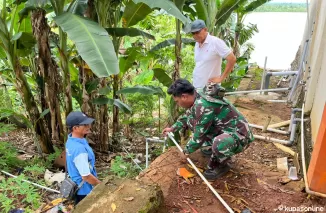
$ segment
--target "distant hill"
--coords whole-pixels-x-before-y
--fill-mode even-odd
[[[255,12],[306,12],[307,10],[306,4],[304,3],[283,3],[269,2],[256,9]]]

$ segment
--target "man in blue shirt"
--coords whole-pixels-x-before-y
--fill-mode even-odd
[[[95,119],[87,117],[84,113],[78,111],[72,112],[67,116],[66,123],[69,128],[71,132],[68,136],[68,139],[66,143],[66,160],[67,170],[70,177],[79,187],[82,182],[81,188],[77,192],[75,200],[75,204],[79,203],[79,202],[89,194],[95,185],[99,184],[101,181],[97,179],[97,174],[95,168],[95,156],[85,137],[87,134],[91,133],[91,125],[94,120]]]

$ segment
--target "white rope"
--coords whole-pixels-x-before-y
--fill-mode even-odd
[[[132,157],[129,152],[125,149],[126,148],[122,146],[122,147],[132,160],[141,171],[143,171],[143,170],[139,165]]]

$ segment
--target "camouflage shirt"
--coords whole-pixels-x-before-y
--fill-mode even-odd
[[[187,110],[184,115],[180,116],[177,121],[172,127],[174,131],[178,131],[183,128],[189,128],[193,133],[192,138],[188,141],[187,146],[187,150],[191,153],[195,151],[199,148],[205,143],[207,144],[211,144],[214,137],[223,133],[228,133],[232,135],[237,132],[238,139],[244,143],[243,146],[253,141],[253,136],[249,128],[248,123],[242,114],[228,101],[224,98],[215,98],[205,94],[202,89],[198,89],[197,92],[195,101],[192,107]]]

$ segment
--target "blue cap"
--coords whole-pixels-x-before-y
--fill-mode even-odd
[[[194,32],[195,32],[199,31],[204,28],[206,28],[206,25],[204,21],[200,19],[198,19],[194,21],[191,23],[191,30],[189,31]]]
[[[70,112],[66,119],[66,123],[68,127],[72,127],[74,126],[91,124],[94,120],[95,119],[87,117],[84,113],[83,113],[79,111],[73,111],[75,112]]]

